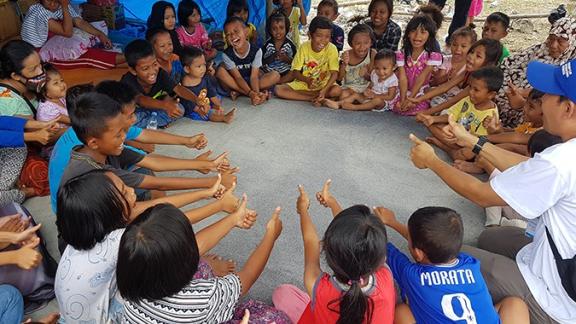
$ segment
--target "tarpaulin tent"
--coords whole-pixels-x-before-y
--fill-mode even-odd
[[[226,10],[228,2],[227,0],[195,0],[199,5],[201,9],[203,19],[212,19],[215,28],[222,28],[223,25],[226,19]],[[155,1],[143,0],[120,0],[120,3],[124,5],[127,18],[136,18],[145,21],[149,15],[151,8]],[[250,8],[250,14],[249,21],[255,25],[260,26],[265,22],[266,16],[266,0],[247,0]],[[307,13],[310,10],[311,0],[302,0]],[[179,1],[177,0],[167,0],[175,5],[176,9]]]

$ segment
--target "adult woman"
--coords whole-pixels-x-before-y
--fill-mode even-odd
[[[124,56],[117,53],[94,48],[97,43],[101,43],[105,48],[110,49],[112,44],[106,33],[105,24],[97,28],[84,20],[70,5],[68,0],[39,0],[39,3],[32,5],[29,9],[23,21],[21,35],[23,40],[40,49],[40,54],[44,61],[53,62],[59,69],[68,68],[91,67],[106,69],[112,68],[116,65],[124,62]]]
[[[514,85],[508,89],[508,94],[503,87],[498,94],[496,100],[500,113],[500,118],[503,126],[510,127],[515,127],[522,122],[522,113],[523,99],[520,93],[524,89],[530,88],[526,76],[526,69],[529,62],[535,60],[550,64],[559,65],[576,58],[576,19],[566,17],[560,19],[553,24],[551,28],[546,42],[532,46],[520,52],[507,57],[501,64],[504,74],[504,85]]]
[[[95,170],[71,179],[58,190],[58,205],[56,225],[63,241],[68,245],[62,254],[56,275],[55,290],[61,313],[63,322],[92,322],[97,323],[120,322],[123,310],[123,300],[118,292],[114,274],[118,257],[118,246],[126,225],[148,207],[161,203],[171,203],[179,207],[201,199],[212,197],[219,188],[219,181],[211,188],[166,197],[144,202],[136,202],[136,197],[132,188],[128,187],[114,174],[101,170]],[[252,227],[253,219],[246,211],[244,202],[236,211],[218,222],[226,220],[227,224],[218,228],[226,233],[235,226],[246,228]],[[200,274],[211,273],[210,268],[205,265]],[[213,233],[207,240],[212,240],[219,235]],[[230,223],[230,218],[239,221]],[[235,198],[233,204],[238,203]]]
[[[35,110],[37,105],[36,95],[46,80],[46,76],[41,64],[40,56],[36,52],[33,46],[21,40],[14,40],[5,44],[0,51],[0,115],[17,116],[29,119],[33,119]]]

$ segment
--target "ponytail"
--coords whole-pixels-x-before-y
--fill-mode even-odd
[[[358,280],[351,280],[349,289],[341,298],[339,302],[340,310],[340,317],[336,323],[339,324],[364,323],[371,323],[373,310],[374,306],[371,298],[365,295],[361,288],[363,281],[362,279]]]

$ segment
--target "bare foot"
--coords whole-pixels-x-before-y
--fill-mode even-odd
[[[229,93],[229,95],[232,101],[236,101],[237,97],[238,99],[239,93],[233,90],[232,89]]]
[[[58,313],[52,313],[42,318],[35,322],[34,323],[52,324],[56,324],[57,323],[59,318],[60,318],[60,314]],[[32,321],[31,319],[27,319],[24,323],[32,323]]]
[[[228,124],[232,122],[235,116],[236,108],[233,108],[233,109],[224,115],[224,122]]]
[[[328,99],[324,99],[322,103],[325,106],[332,109],[340,109],[340,102]]]
[[[211,267],[214,274],[219,277],[222,277],[231,273],[235,271],[235,262],[231,260],[224,260],[220,257],[216,255],[212,254],[208,254],[203,256],[205,260]]]
[[[467,173],[474,174],[480,174],[484,173],[484,170],[473,162],[470,162],[462,160],[455,160],[453,164],[455,168]]]

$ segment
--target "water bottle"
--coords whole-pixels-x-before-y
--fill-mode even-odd
[[[149,129],[153,130],[157,130],[158,126],[157,112],[152,112],[151,117],[146,128]]]

